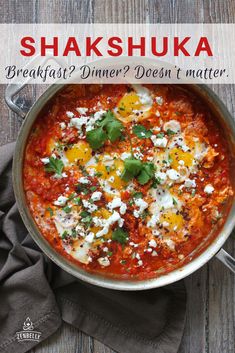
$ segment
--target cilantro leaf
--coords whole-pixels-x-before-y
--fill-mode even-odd
[[[45,171],[51,173],[49,172],[53,172],[61,176],[63,171],[64,165],[61,159],[53,158],[55,157],[50,157],[49,160],[49,164],[48,162],[45,166]]]
[[[147,183],[148,183],[148,182],[150,179],[150,177],[147,172],[143,169],[140,174],[139,174],[137,179],[140,184],[143,185]]]
[[[62,209],[64,212],[68,214],[69,213],[72,211],[72,208],[68,206],[64,206],[66,207],[62,207],[64,208]]]
[[[121,135],[122,134],[123,126],[121,122],[119,120],[115,119],[107,124],[106,128],[108,137],[111,142],[113,142],[117,140]]]
[[[119,227],[115,229],[112,233],[112,240],[118,241],[120,244],[124,244],[128,241],[129,237],[128,233],[123,230]]]
[[[124,169],[121,175],[121,179],[125,181],[126,182],[127,182],[133,179],[133,174],[125,169]]]
[[[114,114],[110,111],[110,110],[103,114],[103,116],[102,120],[97,123],[98,127],[92,130],[87,132],[86,137],[92,149],[96,150],[97,149],[98,149],[104,145],[105,141],[109,139],[111,142],[115,142],[117,139],[121,137],[121,134],[123,129],[123,125],[119,120],[115,118]]]
[[[132,197],[136,199],[143,198],[143,193],[141,192],[134,192],[132,196],[134,196]]]
[[[124,164],[125,170],[126,170],[132,174],[132,176],[137,176],[140,171],[141,171],[142,167],[142,162],[140,160],[133,158],[128,158],[124,160]]]
[[[88,142],[93,150],[100,149],[98,148],[102,147],[107,139],[107,135],[105,131],[104,131],[102,127],[98,127],[100,128],[97,128],[87,132],[86,137]]]
[[[50,216],[51,217],[52,217],[54,213],[52,208],[51,207],[47,207],[46,210],[47,211],[49,212]]]
[[[164,133],[158,133],[156,136],[156,138],[163,138],[164,137]]]
[[[135,125],[132,130],[135,135],[141,139],[148,138],[149,138],[153,135],[152,134],[151,130],[147,130],[143,125]]]
[[[154,164],[149,162],[147,162],[142,164],[142,169],[137,179],[140,184],[143,185],[147,183],[154,177],[155,169]]]
[[[121,177],[124,181],[128,181],[134,178],[135,177],[137,177],[138,182],[142,185],[146,184],[146,183],[154,177],[155,169],[154,164],[149,162],[142,162],[139,160],[132,157],[133,158],[129,158],[125,159],[124,164],[124,170],[121,176]]]
[[[173,135],[177,134],[176,133],[176,132],[170,129],[169,130],[168,128],[166,132],[168,136]]]

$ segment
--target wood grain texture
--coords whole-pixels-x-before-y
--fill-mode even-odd
[[[135,0],[49,0],[0,0],[0,22],[25,23],[29,22],[48,23],[129,22],[172,23],[176,22],[193,23],[202,22],[206,23],[221,22],[229,23],[235,21],[235,0]],[[208,264],[186,279],[186,284],[188,292],[188,299],[187,318],[184,336],[178,353],[235,353],[235,276],[230,272],[216,259],[212,259]],[[51,337],[37,346],[30,353],[112,353],[113,351],[99,342],[67,324],[63,324],[61,328]],[[5,85],[0,85],[0,145],[15,140],[21,123],[13,113],[9,111],[4,102]],[[213,89],[221,98],[227,106],[231,113],[235,116],[235,85],[213,85]],[[45,86],[28,86],[18,99],[20,103],[29,105],[45,90]],[[229,239],[225,245],[225,249],[235,256],[235,240]],[[124,347],[122,353],[126,353]]]

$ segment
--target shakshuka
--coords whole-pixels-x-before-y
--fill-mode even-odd
[[[180,266],[191,258],[193,253],[214,229],[222,226],[226,218],[223,208],[233,194],[229,174],[229,155],[224,134],[207,106],[185,86],[169,85],[121,85],[67,85],[54,97],[37,119],[29,136],[25,153],[23,175],[25,192],[30,211],[41,233],[55,249],[65,257],[87,271],[124,279],[144,279],[156,277],[160,273],[168,272]]]

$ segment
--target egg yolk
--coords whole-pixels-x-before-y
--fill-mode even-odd
[[[180,166],[179,161],[183,160],[182,161],[184,162],[184,166],[189,167],[191,167],[193,163],[194,158],[192,154],[189,152],[185,152],[178,148],[174,148],[170,151],[169,155],[171,159],[171,166],[175,169],[176,169]]]
[[[65,152],[66,157],[70,163],[75,163],[73,162],[79,161],[79,163],[83,165],[85,164],[91,159],[92,155],[92,151],[88,143],[84,141],[80,141],[76,144],[75,144],[69,149]]]
[[[90,167],[95,169],[97,173],[100,173],[100,178],[104,180],[107,180],[111,187],[116,188],[114,189],[121,190],[126,184],[126,182],[121,179],[121,175],[123,171],[124,167],[124,164],[122,160],[116,159],[111,166],[105,166],[101,159],[97,164],[97,165]]]
[[[142,105],[138,96],[136,93],[132,92],[132,93],[124,95],[121,99],[118,104],[118,111],[121,116],[126,117],[133,113],[131,112],[134,110],[140,110],[142,106]]]
[[[161,215],[160,220],[161,223],[165,222],[169,223],[169,226],[167,226],[168,229],[172,231],[177,231],[183,227],[183,218],[181,214],[177,214],[171,211],[167,211],[163,214]]]

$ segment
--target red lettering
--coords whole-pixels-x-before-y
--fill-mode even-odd
[[[58,37],[53,37],[53,44],[47,44],[46,41],[46,37],[41,37],[41,56],[46,56],[46,53],[47,49],[52,49],[53,51],[53,56],[58,56]]]
[[[201,53],[201,52],[206,51],[208,55],[209,56],[213,56],[213,54],[208,41],[207,37],[201,37],[198,44],[197,48],[195,52],[195,56],[199,56]]]
[[[163,47],[161,52],[158,52],[156,46],[157,48],[157,39],[156,37],[152,37],[151,39],[152,53],[155,56],[165,56],[167,54],[168,50],[168,39],[167,37],[163,37]]]
[[[140,44],[133,44],[133,39],[132,37],[128,37],[128,56],[133,56],[133,50],[135,49],[139,49],[140,51],[140,56],[145,56],[145,37],[140,37]]]
[[[114,57],[119,56],[123,53],[123,50],[121,46],[115,43],[122,43],[122,41],[120,37],[112,37],[110,38],[109,38],[108,42],[108,46],[116,50],[114,51],[109,49],[108,51],[107,51],[109,55]]]
[[[35,51],[35,47],[31,44],[35,44],[35,40],[31,37],[23,37],[21,40],[21,46],[24,48],[28,49],[30,51],[22,50],[21,48],[20,52],[22,55],[27,57],[32,56],[34,55],[36,50]]]
[[[91,37],[87,37],[86,40],[86,54],[87,56],[91,56],[92,54],[91,55],[92,50],[97,56],[102,56],[102,54],[97,47],[96,47],[99,42],[103,39],[103,37],[99,37],[92,42],[91,41]]]
[[[80,51],[75,37],[69,37],[67,42],[66,45],[65,50],[64,48],[63,56],[69,56],[67,55],[71,52],[75,52],[76,56],[81,56],[81,52]]]
[[[178,37],[174,37],[174,56],[179,56],[179,51],[180,51],[186,56],[190,56],[189,52],[184,48],[184,45],[192,38],[190,37],[186,37],[180,42],[179,43],[179,39]]]

